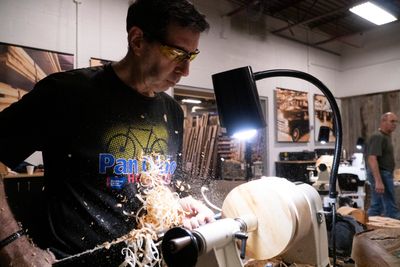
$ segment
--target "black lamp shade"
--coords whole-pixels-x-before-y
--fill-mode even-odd
[[[325,142],[325,143],[329,142],[329,140],[330,128],[326,126],[320,126],[318,138],[318,141],[321,143]]]
[[[248,66],[219,73],[212,75],[212,79],[215,93],[218,111],[221,126],[226,128],[228,135],[232,135],[238,131],[242,130],[257,129],[264,128],[266,125],[262,111],[255,81],[251,67]]]

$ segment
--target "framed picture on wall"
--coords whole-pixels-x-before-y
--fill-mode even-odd
[[[315,94],[314,97],[314,117],[315,141],[318,141],[318,137],[320,128],[321,126],[325,126],[329,127],[330,131],[329,136],[329,142],[335,142],[335,137],[333,134],[334,125],[333,118],[333,113],[330,105],[329,102],[325,96]]]
[[[37,82],[52,73],[64,71],[73,69],[74,56],[70,54],[51,51],[15,45],[3,43],[0,43],[0,111],[17,101],[25,94],[31,90]]]
[[[104,65],[106,64],[111,63],[114,61],[102,59],[91,57],[89,62],[91,67]]]
[[[309,140],[310,129],[309,122],[308,97],[308,93],[289,89],[277,88],[275,91],[276,119],[277,142],[308,142]]]

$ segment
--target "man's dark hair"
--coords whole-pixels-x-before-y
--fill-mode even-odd
[[[186,0],[137,0],[129,6],[126,22],[126,29],[128,32],[134,26],[141,28],[144,33],[146,38],[150,41],[164,41],[166,37],[166,32],[168,25],[175,24],[184,27],[188,27],[198,32],[202,32],[208,29],[209,25],[205,18],[205,16],[199,13],[191,3]]]

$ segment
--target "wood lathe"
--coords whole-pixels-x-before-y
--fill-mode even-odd
[[[181,228],[173,228],[166,233],[163,239],[162,248],[164,259],[169,267],[186,267],[190,266],[203,267],[243,267],[244,257],[259,260],[264,260],[279,257],[287,263],[308,264],[320,267],[329,266],[327,234],[325,219],[320,197],[317,191],[310,185],[301,183],[293,183],[283,178],[271,177],[263,177],[238,186],[229,193],[223,203],[222,210],[222,219],[191,231]]]

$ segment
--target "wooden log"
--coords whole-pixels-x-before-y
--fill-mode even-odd
[[[368,221],[366,224],[368,229],[372,229],[389,228],[399,228],[400,230],[400,220],[397,220],[392,218],[377,216],[370,216],[368,217]]]
[[[352,253],[351,257],[355,262],[357,267],[368,267],[372,266],[387,267],[400,266],[400,260],[397,256],[400,252],[400,228],[387,228],[385,229],[378,229],[362,232],[355,235],[353,240]]]

